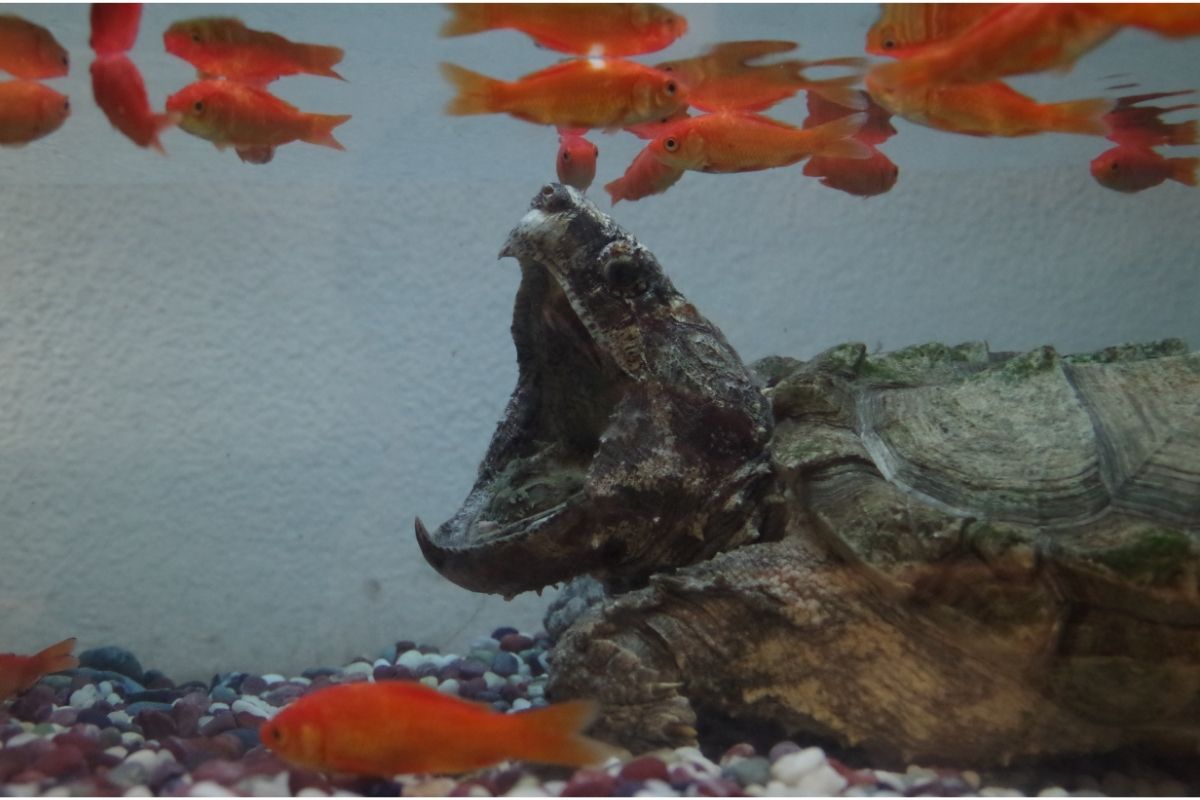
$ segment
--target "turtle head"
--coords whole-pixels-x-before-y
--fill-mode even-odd
[[[654,255],[571,188],[555,184],[543,188],[500,252],[518,260],[522,273],[511,328],[518,359],[518,383],[482,463],[477,481],[457,514],[431,533],[417,520],[417,539],[428,562],[449,579],[471,590],[512,595],[587,574],[618,583],[637,582],[658,571],[702,560],[739,543],[770,473],[766,447],[772,428],[769,403],[723,335],[673,287]]]

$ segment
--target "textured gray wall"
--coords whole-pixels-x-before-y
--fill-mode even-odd
[[[450,93],[435,70],[441,59],[511,78],[554,60],[510,32],[439,40],[440,6],[148,6],[135,55],[155,104],[191,79],[187,65],[163,53],[158,35],[172,20],[200,14],[239,13],[249,25],[346,47],[345,83],[309,77],[283,79],[272,90],[307,110],[355,115],[338,133],[348,152],[292,144],[266,167],[248,166],[177,130],[164,136],[168,157],[138,150],[113,131],[90,99],[85,6],[10,7],[52,28],[73,55],[72,75],[52,84],[72,97],[74,113],[60,132],[20,150],[0,150],[0,585],[0,650],[27,651],[74,633],[83,648],[113,641],[132,647],[148,663],[184,679],[232,668],[290,672],[377,651],[396,638],[412,638],[454,648],[502,623],[537,627],[546,598],[526,595],[509,604],[460,591],[427,568],[412,539],[412,518],[439,525],[463,499],[516,377],[508,326],[518,268],[495,254],[540,184],[553,177],[555,133],[504,117],[448,118],[440,112]],[[616,218],[655,251],[682,291],[719,325],[747,360],[774,352],[805,356],[847,339],[892,348],[930,340],[988,339],[995,350],[1051,344],[1066,352],[1173,335],[1200,345],[1199,193],[1174,184],[1131,197],[1101,189],[1086,166],[1109,142],[1068,136],[996,141],[949,136],[898,122],[901,133],[884,148],[902,170],[896,190],[868,201],[827,190],[794,169],[739,176],[688,175],[666,195],[616,207]],[[807,58],[854,54],[875,13],[874,6],[688,6],[692,32],[662,57],[683,57],[722,39],[793,37]],[[1020,81],[1047,100],[1096,95],[1120,72],[1149,92],[1200,85],[1200,47],[1131,32],[1084,59],[1072,74]],[[609,207],[600,185],[621,173],[640,145],[625,134],[594,137],[602,152],[594,198]],[[804,105],[796,100],[778,108],[780,118],[800,122]]]

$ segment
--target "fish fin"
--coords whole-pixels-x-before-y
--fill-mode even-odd
[[[621,749],[586,736],[581,732],[594,721],[599,711],[598,703],[590,700],[571,700],[540,708],[511,714],[510,718],[517,730],[512,738],[515,757],[535,762],[571,766],[584,766],[598,764],[613,756],[620,756]]]
[[[309,73],[345,81],[344,77],[334,70],[333,66],[339,63],[344,58],[344,51],[340,48],[332,46],[306,44],[302,46],[303,60]]]
[[[325,146],[344,151],[345,147],[333,137],[333,129],[351,119],[351,115],[307,114],[311,126],[308,135],[302,138],[303,141],[313,144]]]
[[[853,110],[860,111],[868,109],[868,101],[863,92],[844,83],[842,78],[827,82],[815,82],[808,87],[810,91],[835,104]],[[856,76],[850,76],[852,83],[857,82]]]
[[[78,659],[71,654],[76,642],[76,638],[72,637],[63,640],[48,647],[36,654],[35,661],[38,665],[38,669],[41,674],[47,674],[77,667],[79,663]]]
[[[845,67],[856,69],[865,69],[869,64],[868,59],[860,57],[838,57],[808,62],[805,64],[805,68],[824,67],[832,67],[836,66]]]
[[[1182,184],[1193,187],[1198,186],[1198,170],[1200,170],[1200,157],[1182,157],[1171,159],[1171,171],[1170,178]]]
[[[456,3],[447,5],[447,9],[452,14],[439,30],[440,37],[454,37],[473,34],[489,30],[491,26],[488,17],[486,4],[480,3]]]
[[[1185,122],[1177,123],[1172,127],[1168,143],[1172,145],[1193,145],[1197,144],[1200,137],[1200,125],[1197,120],[1190,120]]]
[[[443,76],[453,84],[458,94],[446,105],[445,112],[451,115],[466,115],[492,113],[497,110],[494,96],[496,87],[502,86],[504,82],[444,61],[440,66]]]
[[[1055,132],[1084,134],[1107,135],[1110,131],[1110,126],[1105,117],[1113,108],[1115,104],[1113,100],[1102,98],[1089,99],[1051,104],[1047,107],[1051,114],[1051,125],[1047,129]]]
[[[811,154],[833,157],[856,159],[870,158],[872,151],[870,147],[851,137],[858,133],[868,119],[866,112],[858,112],[809,129],[816,143]]]

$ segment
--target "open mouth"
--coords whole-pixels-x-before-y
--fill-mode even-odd
[[[766,474],[765,446],[771,427],[767,403],[721,334],[676,292],[652,255],[570,188],[545,186],[500,253],[518,258],[523,275],[514,307],[512,331],[518,359],[518,382],[482,463],[477,481],[458,512],[431,534],[418,519],[415,532],[426,560],[447,578],[467,588],[510,596],[588,573],[604,578],[636,579],[663,568],[709,557],[728,541],[729,526],[745,521],[743,512],[707,508],[714,502],[724,503]]]

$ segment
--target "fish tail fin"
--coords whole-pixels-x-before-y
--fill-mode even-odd
[[[861,77],[857,75],[851,75],[842,77],[810,82],[808,90],[833,103],[843,107],[855,110],[865,110],[868,106],[867,98],[864,93],[855,87]]]
[[[1170,159],[1171,167],[1170,178],[1182,184],[1193,187],[1198,186],[1198,171],[1200,171],[1200,157],[1181,157]]]
[[[857,159],[869,158],[872,152],[870,147],[853,138],[861,129],[867,120],[867,113],[859,112],[818,126],[809,130],[814,140],[812,155]]]
[[[1050,114],[1048,130],[1065,133],[1105,135],[1110,132],[1110,126],[1105,117],[1114,108],[1114,101],[1103,98],[1089,99],[1050,104],[1046,107]]]
[[[168,112],[166,113],[153,115],[153,132],[151,136],[149,146],[161,154],[165,156],[166,152],[163,146],[159,140],[159,134],[167,128],[177,125],[182,115],[177,112]]]
[[[618,748],[586,736],[581,732],[595,720],[599,710],[598,704],[589,700],[571,700],[546,707],[512,714],[510,718],[517,730],[512,738],[516,751],[515,756],[522,759],[542,763],[577,767],[598,764],[621,752]]]
[[[345,150],[344,146],[333,137],[333,129],[351,119],[351,115],[341,115],[309,114],[310,129],[308,135],[301,139],[306,142],[317,145],[327,146],[339,150]]]
[[[78,659],[71,654],[76,642],[76,638],[72,637],[49,646],[36,654],[34,658],[39,674],[47,674],[77,667],[79,663]]]
[[[452,16],[442,26],[439,30],[440,37],[455,37],[473,34],[489,30],[492,26],[489,18],[487,5],[482,3],[456,3],[446,5]]]
[[[504,82],[450,63],[443,62],[440,66],[443,76],[453,84],[458,94],[446,105],[445,112],[452,115],[467,115],[491,113],[497,110],[496,91]]]
[[[336,64],[340,63],[344,56],[344,51],[338,47],[322,45],[304,44],[302,48],[302,59],[311,74],[334,78],[345,82],[345,78],[333,69]]]
[[[1196,145],[1200,139],[1200,125],[1197,120],[1190,120],[1188,121],[1174,124],[1171,128],[1167,143],[1173,145]]]

